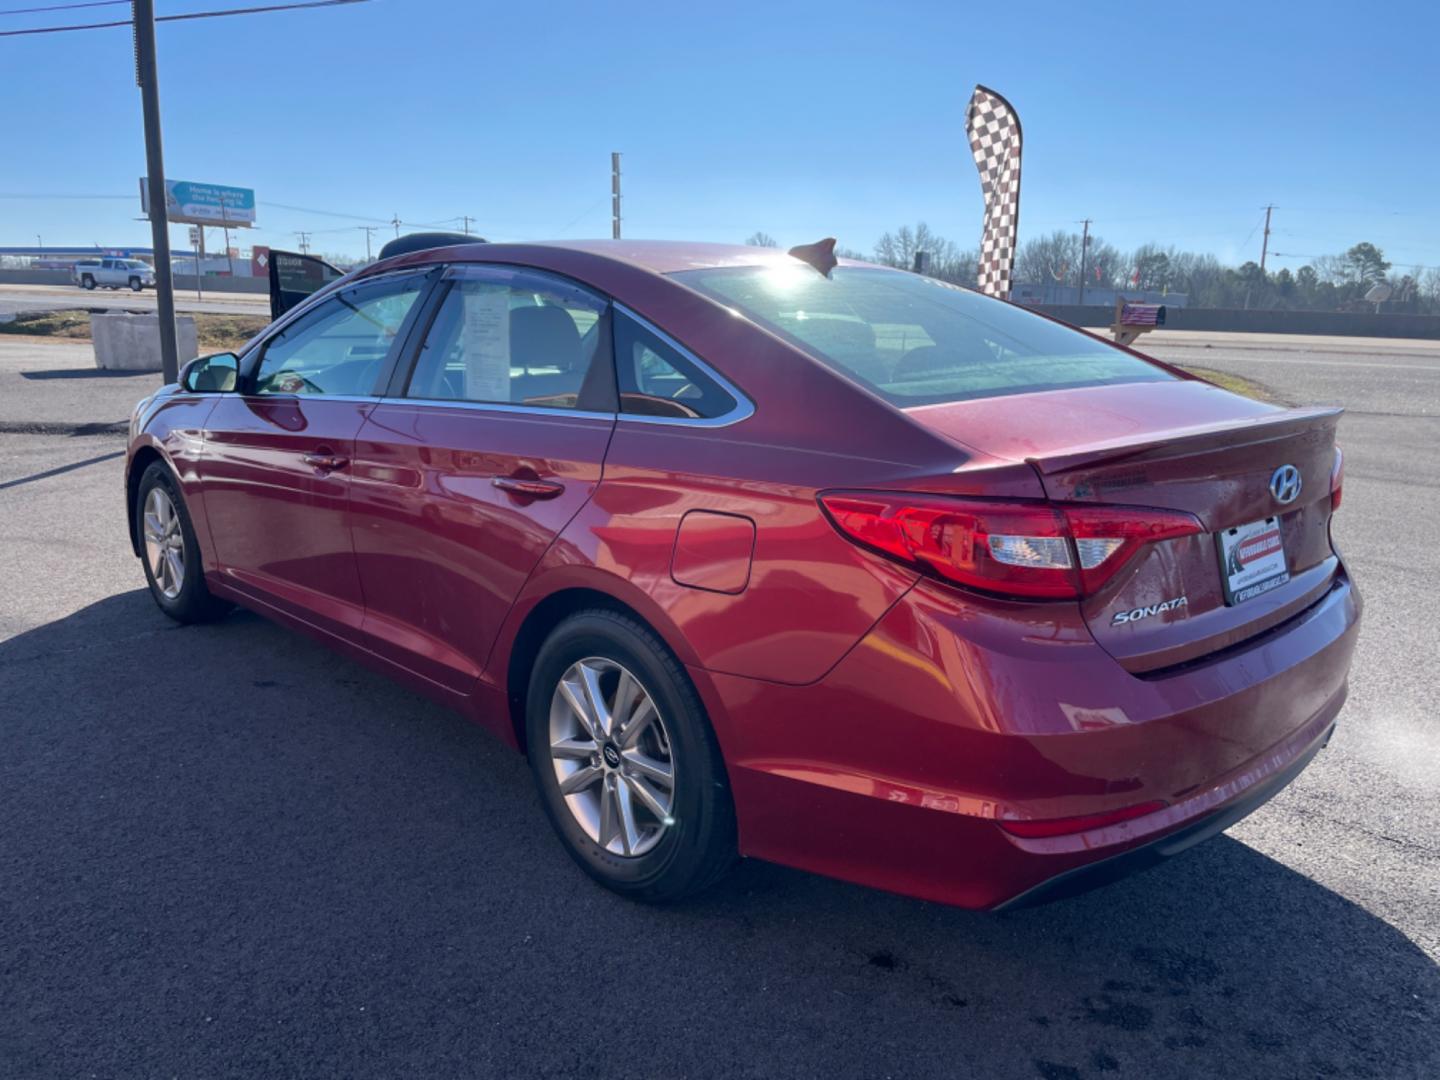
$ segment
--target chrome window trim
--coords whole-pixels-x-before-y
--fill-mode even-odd
[[[536,406],[494,402],[480,402],[464,400],[388,395],[374,400],[387,405],[410,405],[429,408],[447,408],[471,411],[494,412],[551,417],[574,417],[612,421],[617,417],[617,413],[573,409],[550,406]]]
[[[625,422],[697,428],[717,428],[730,426],[750,418],[755,413],[755,405],[741,390],[693,352],[663,330],[619,301],[614,301],[613,306],[616,311],[631,319],[677,352],[730,395],[735,404],[734,408],[715,418],[659,417],[621,412],[617,414],[620,421]],[[619,358],[617,354],[617,380]]]
[[[267,401],[287,400],[296,402],[317,401],[376,403],[383,399],[375,395],[365,395],[310,393],[306,394],[286,393],[268,393],[262,392],[240,393],[233,391],[222,391],[213,393],[226,394],[233,394],[238,397],[256,399]]]

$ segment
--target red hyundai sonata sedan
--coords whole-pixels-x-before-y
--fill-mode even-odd
[[[1264,405],[1016,307],[913,274],[843,260],[833,271],[771,249],[619,242],[447,246],[383,260],[309,295],[239,352],[198,359],[135,411],[126,478],[133,544],[160,609],[182,622],[215,618],[237,603],[315,636],[475,719],[527,754],[555,830],[581,868],[622,894],[663,901],[702,889],[744,854],[945,903],[988,909],[1066,894],[1188,847],[1239,819],[1288,784],[1327,741],[1344,698],[1361,603],[1329,535],[1342,492],[1335,410]]]

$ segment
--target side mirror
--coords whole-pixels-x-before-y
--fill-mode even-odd
[[[224,352],[196,358],[185,365],[180,372],[178,381],[182,390],[197,393],[233,392],[236,388],[239,374],[239,359],[234,353]]]

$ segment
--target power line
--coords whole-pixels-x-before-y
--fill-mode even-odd
[[[40,13],[53,11],[110,6],[128,5],[131,0],[88,0],[88,2],[68,3],[25,8],[11,9],[0,11],[0,16]]]
[[[33,200],[65,199],[80,200],[122,200],[127,201],[135,199],[135,195],[79,194],[31,193],[0,193],[0,199]]]
[[[183,21],[240,15],[246,15],[328,7],[369,2],[369,0],[309,0],[302,2],[179,14],[155,17],[155,22]],[[33,35],[109,28],[130,27],[133,23],[131,19],[110,22],[46,27],[18,30],[0,31],[0,37]]]
[[[303,207],[275,202],[267,200],[262,200],[260,205],[297,212],[344,219],[370,222],[380,224],[391,224],[390,219],[382,219],[374,216],[360,215]]]

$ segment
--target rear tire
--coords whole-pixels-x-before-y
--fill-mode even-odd
[[[129,286],[132,291],[137,292],[142,291],[143,286],[139,277],[131,277],[129,280]]]
[[[734,809],[723,760],[698,695],[684,670],[659,637],[635,618],[603,608],[580,612],[562,622],[542,645],[532,671],[525,703],[529,759],[548,816],[571,857],[598,882],[621,895],[649,902],[670,902],[702,891],[724,875],[738,859]],[[606,720],[614,712],[614,725],[607,733],[594,716],[585,720],[586,685],[598,693]],[[567,696],[561,680],[568,680],[572,695]]]
[[[152,598],[165,614],[180,623],[212,622],[226,614],[232,605],[213,596],[205,585],[200,551],[194,529],[177,482],[168,467],[156,460],[144,472],[138,490],[135,516],[142,554],[142,562]]]

